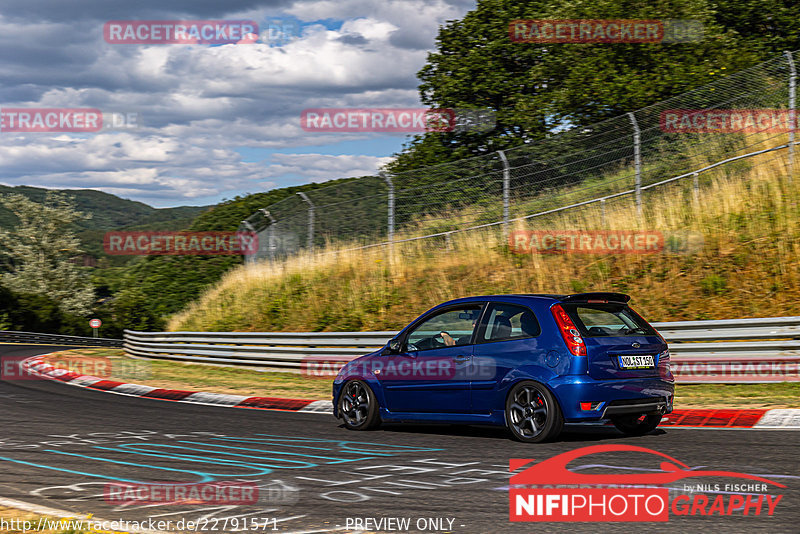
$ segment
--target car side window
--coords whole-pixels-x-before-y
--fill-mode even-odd
[[[491,305],[486,315],[485,324],[479,336],[478,342],[483,343],[536,337],[541,333],[541,329],[534,313],[526,307],[510,304],[497,303]]]
[[[406,341],[408,351],[421,351],[454,346],[470,345],[473,331],[480,316],[482,305],[476,304],[457,308],[452,308],[427,318],[415,327],[409,334]]]

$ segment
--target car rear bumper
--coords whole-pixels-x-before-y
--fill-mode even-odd
[[[615,380],[596,380],[586,376],[569,375],[553,380],[549,384],[560,404],[566,422],[582,422],[605,419],[617,415],[631,414],[670,413],[673,407],[674,391],[674,382],[657,377]]]
[[[634,399],[619,400],[607,403],[603,411],[603,418],[619,415],[634,414],[664,414],[673,409],[668,397],[658,397],[656,398]]]

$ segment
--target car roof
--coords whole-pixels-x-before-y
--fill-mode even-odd
[[[588,292],[586,293],[562,294],[502,294],[473,296],[460,298],[445,302],[444,304],[464,303],[486,301],[519,300],[523,301],[532,299],[539,300],[547,300],[555,302],[585,302],[589,301],[614,302],[626,303],[630,300],[630,296],[621,293],[607,292]]]
[[[449,301],[450,303],[461,302],[496,300],[501,300],[510,298],[517,299],[530,299],[532,298],[539,299],[558,300],[564,295],[548,294],[495,294],[491,295],[479,295],[460,298]]]

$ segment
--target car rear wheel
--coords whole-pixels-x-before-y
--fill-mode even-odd
[[[513,386],[506,401],[506,424],[515,439],[524,442],[537,443],[556,438],[560,433],[563,427],[563,417],[559,405],[555,398],[546,387],[536,381],[523,381]]]
[[[611,421],[617,429],[627,435],[636,436],[641,436],[652,432],[660,423],[662,419],[662,414],[631,414],[612,417]]]
[[[367,430],[375,427],[380,423],[378,404],[374,394],[369,386],[364,382],[360,380],[351,380],[345,384],[339,398],[338,410],[342,417],[345,427],[351,430]]]

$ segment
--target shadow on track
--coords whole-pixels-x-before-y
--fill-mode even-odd
[[[509,441],[514,441],[507,429],[499,427],[472,425],[446,424],[418,424],[384,423],[377,428],[367,432],[367,434],[383,432],[401,434],[426,434],[440,436],[460,436]],[[547,443],[568,443],[591,442],[625,438],[627,437],[612,426],[580,425],[565,425],[564,429],[557,439]],[[667,434],[665,430],[659,428],[647,435],[651,436]],[[346,431],[345,425],[341,424],[337,427]]]

